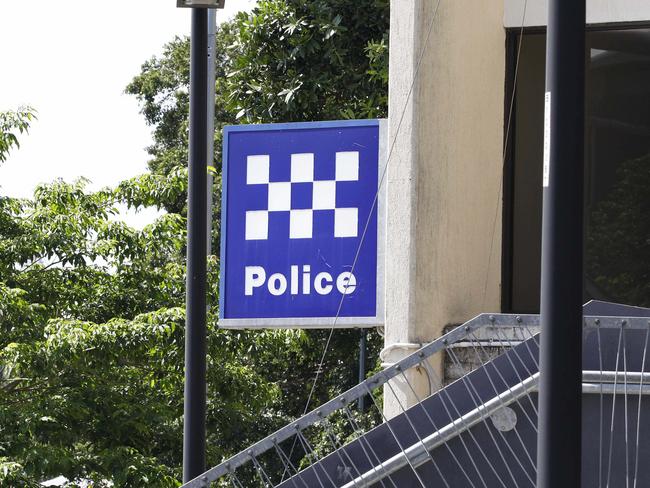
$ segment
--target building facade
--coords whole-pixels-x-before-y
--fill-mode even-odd
[[[384,363],[392,364],[442,334],[446,327],[464,322],[481,312],[539,312],[546,1],[538,0],[392,0],[391,7],[389,106],[389,163],[387,171],[387,196],[386,310]],[[587,0],[587,73],[585,163],[585,301],[592,298],[650,307],[650,218],[650,199],[644,189],[650,180],[650,2],[639,0]],[[437,380],[425,371],[412,379],[424,395],[444,377],[441,357],[433,362]],[[416,403],[412,393],[397,383],[395,389],[407,404]],[[397,413],[390,393],[386,392],[386,412]]]

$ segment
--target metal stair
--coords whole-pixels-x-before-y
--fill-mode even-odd
[[[290,488],[417,487],[512,487],[535,486],[536,468],[538,353],[539,316],[534,315],[481,314],[240,453],[188,483],[184,487],[230,486],[239,487],[257,486]],[[646,360],[650,322],[650,310],[591,301],[584,308],[583,385],[583,487],[650,486],[650,464],[642,462],[650,455],[650,381]],[[413,390],[409,377],[426,372],[436,384],[443,384],[429,361],[437,353],[445,354],[447,364],[456,370],[472,370],[409,408],[403,408],[401,414],[368,430],[361,427],[350,406],[361,397],[383,388],[385,394],[392,394],[397,388]],[[352,435],[342,440],[334,419],[344,419]],[[374,408],[381,412],[381,404],[373,397]],[[326,439],[330,442],[316,444],[314,439]]]

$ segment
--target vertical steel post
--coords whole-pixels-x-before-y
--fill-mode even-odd
[[[191,44],[189,153],[188,220],[185,352],[185,382],[183,456],[183,479],[186,483],[205,471],[206,423],[206,273],[207,239],[206,235],[207,193],[206,142],[207,129],[208,13],[206,9],[192,8]]]
[[[541,299],[541,336],[537,488],[581,487],[581,411],[582,321],[583,277],[583,219],[585,56],[585,0],[549,0],[546,71],[544,168]]]
[[[361,327],[360,332],[359,355],[359,366],[358,383],[362,383],[365,379],[366,373],[366,367],[367,337],[367,329]],[[358,404],[358,408],[360,412],[365,411],[365,395],[359,396]]]
[[[208,63],[207,88],[207,164],[211,166],[214,164],[214,124],[215,102],[215,79],[216,57],[216,47],[215,43],[216,33],[216,17],[217,13],[216,9],[208,9]],[[212,228],[212,215],[213,199],[214,179],[211,172],[207,176],[207,219],[206,223],[207,229],[207,254],[212,254],[211,238]]]

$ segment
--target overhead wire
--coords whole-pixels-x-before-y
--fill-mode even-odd
[[[378,204],[378,199],[384,183],[387,172],[393,153],[403,122],[420,70],[421,65],[429,45],[429,41],[438,12],[441,0],[437,0],[432,16],[427,29],[426,37],[415,67],[414,72],[399,119],[392,142],[389,149],[386,162],[382,171],[378,184],[378,188],[374,196],[370,211],[365,223],[363,232],[356,250],[350,272],[353,273],[357,263],[373,214],[377,210]],[[317,386],[323,367],[340,314],[347,293],[343,293],[339,302],[336,314],[331,327],[317,368],[315,377],[312,383],[305,406],[303,410],[303,415],[307,413]],[[295,446],[295,439],[289,454],[289,457],[292,454]],[[344,291],[347,291],[347,283]]]
[[[636,434],[635,464],[634,469],[634,479],[633,488],[637,488],[639,460],[639,454],[640,450],[639,447],[640,435],[641,415],[642,395],[644,383],[645,369],[646,359],[650,329],[646,329],[644,346],[641,367],[641,378],[639,390],[638,403]]]
[[[496,233],[498,215],[503,192],[503,176],[505,171],[511,132],[511,128],[513,113],[515,102],[521,52],[524,36],[525,21],[526,17],[528,0],[524,0],[521,24],[519,31],[519,35],[513,80],[512,90],[506,124],[506,132],[504,140],[503,152],[501,168],[495,213],[492,226],[492,230],[485,277],[483,295],[483,307],[486,307],[486,298],[493,250]]]
[[[375,193],[368,218],[366,220],[362,234],[355,255],[351,268],[351,272],[353,272],[357,263],[373,214],[377,209],[378,200],[392,157],[394,149],[415,84],[417,80],[421,64],[429,44],[429,40],[441,1],[437,0],[436,6],[429,24],[424,44],[419,56],[404,104],[388,154],[386,163],[382,171],[378,184],[378,189]],[[343,303],[347,295],[345,292],[341,297],[335,317],[317,370],[316,377],[313,383],[305,406],[304,413],[307,413],[316,385],[330,345],[332,336],[339,318]]]
[[[610,434],[609,445],[606,487],[609,488],[611,479],[612,469],[613,444],[614,436],[615,413],[616,409],[617,386],[619,367],[619,363],[622,339],[623,329],[622,327],[619,331],[618,343],[616,353],[614,384],[614,389],[612,399],[612,405],[610,427]]]
[[[376,193],[357,248],[351,268],[351,273],[355,269],[370,223],[377,208],[378,200],[402,125],[420,71],[421,65],[429,45],[429,41],[438,12],[441,0],[437,0],[427,31],[426,37],[415,67],[413,77],[409,86],[396,129],[389,150],[386,163],[383,168]],[[504,170],[512,119],[523,37],[528,0],[524,0],[524,2],[515,67],[513,86],[506,128],[502,165]],[[303,413],[306,414],[309,408],[331,341],[334,332],[339,318],[343,303],[347,294],[343,293],[341,297],[336,314],[327,339],[316,373]],[[496,217],[495,217],[488,260],[488,275],[496,226]],[[484,302],[487,288],[487,276],[484,292]],[[502,194],[502,179],[498,193]]]
[[[378,202],[393,155],[394,151],[412,95],[420,73],[421,66],[429,46],[429,42],[442,0],[437,0],[426,33],[425,39],[419,54],[412,77],[389,149],[386,161],[380,176],[369,214],[367,218],[355,253],[350,272],[353,273],[359,258],[373,215],[378,210]],[[335,316],[329,331],[303,411],[303,415],[308,412],[321,375],[336,327],[347,293],[343,292]],[[513,86],[506,128],[502,165],[504,171],[509,141],[521,53],[528,0],[524,0],[524,4],[516,58]],[[484,303],[486,298],[489,271],[496,229],[496,219],[498,215],[498,203],[497,205],[490,244],[483,298]],[[295,438],[289,454],[290,459],[295,447],[296,440]],[[499,188],[499,195],[501,195],[503,182],[501,177]],[[285,469],[282,480],[288,471]]]

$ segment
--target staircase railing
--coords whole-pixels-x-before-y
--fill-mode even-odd
[[[538,379],[537,350],[539,319],[538,315],[481,314],[385,369],[185,484],[183,488],[207,487],[216,482],[218,486],[248,487],[252,486],[310,488],[382,486],[386,488],[399,486],[395,473],[405,467],[409,468],[421,486],[431,486],[418,468],[429,461],[434,468],[432,476],[450,486],[444,471],[431,453],[435,448],[447,449],[450,458],[468,486],[492,486],[487,479],[495,479],[494,486],[520,486],[519,478],[535,486],[535,455],[524,431],[536,433],[537,415],[535,393]],[[614,345],[622,330],[637,330],[647,338],[642,359],[644,364],[650,322],[647,318],[629,317],[585,316],[584,322],[585,337],[598,337],[598,359],[594,356],[584,378],[585,393],[615,394],[650,393],[644,368],[619,367],[618,355],[614,365],[602,363],[601,336]],[[363,396],[367,396],[379,422],[368,426],[352,406]],[[448,378],[457,378],[453,384],[425,398],[418,396],[415,384],[423,376],[435,387],[446,384]],[[400,418],[386,420],[378,391],[380,387],[399,408]],[[482,422],[489,426],[488,453],[484,441],[478,442],[471,429]],[[520,402],[518,423],[509,418],[508,407],[514,402]],[[445,352],[444,371],[432,365],[432,357],[441,352]],[[417,402],[409,411],[404,392]],[[493,456],[503,461],[503,467],[494,466]],[[459,443],[453,448],[446,444],[455,437]]]

